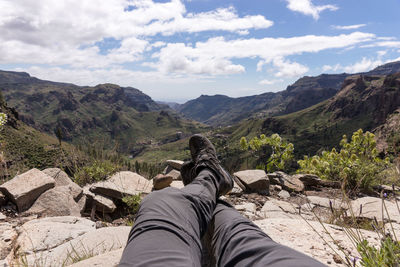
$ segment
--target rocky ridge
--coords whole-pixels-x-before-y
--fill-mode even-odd
[[[149,180],[133,172],[120,172],[113,175],[106,180],[88,185],[82,188],[73,182],[64,171],[56,168],[42,170],[33,169],[16,177],[0,186],[0,265],[5,266],[26,262],[30,266],[116,266],[122,253],[130,228],[124,218],[122,197],[140,193],[142,197],[155,190],[159,190],[171,186],[179,188],[183,187],[179,171],[183,161],[169,160],[164,172]],[[353,211],[359,219],[370,220],[388,218],[382,214],[382,199],[371,196],[364,196],[353,200],[343,201],[338,184],[322,181],[316,175],[303,174],[289,175],[282,172],[268,173],[258,170],[245,170],[233,174],[236,182],[233,191],[223,198],[230,203],[241,213],[253,221],[275,241],[293,248],[313,257],[330,266],[344,266],[343,255],[355,257],[359,256],[351,241],[332,216],[332,210]],[[385,202],[394,230],[400,229],[400,214],[394,201],[397,188],[381,186],[378,190],[386,192],[390,197]],[[360,230],[364,237],[373,244],[379,244],[379,238],[374,231]],[[337,240],[332,241],[327,231]],[[384,219],[382,223],[389,223],[388,219]]]

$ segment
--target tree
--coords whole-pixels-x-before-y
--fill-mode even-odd
[[[55,134],[59,142],[59,146],[61,147],[62,146],[62,142],[63,134],[62,130],[60,126],[56,126],[58,127],[55,130]]]

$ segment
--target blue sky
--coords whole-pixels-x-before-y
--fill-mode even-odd
[[[138,88],[156,100],[183,102],[203,94],[223,94],[236,97],[283,90],[303,75],[318,75],[322,73],[355,73],[369,70],[384,63],[400,59],[400,20],[398,16],[400,5],[399,0],[245,0],[193,0],[189,1],[177,0],[156,1],[148,0],[37,0],[0,0],[0,69],[25,71],[38,78],[84,85],[94,85],[107,82]]]

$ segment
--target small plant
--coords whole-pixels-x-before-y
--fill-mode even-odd
[[[360,263],[362,266],[369,267],[375,267],[379,266],[386,267],[390,267],[399,266],[400,262],[400,242],[393,240],[390,236],[382,239],[381,246],[377,248],[369,244],[367,240],[363,240],[358,244],[357,249],[361,256]]]
[[[130,213],[132,214],[136,214],[139,208],[141,201],[141,195],[139,194],[135,195],[131,195],[123,197],[122,200],[128,207]]]
[[[6,124],[7,120],[7,114],[3,113],[0,113],[0,127],[4,126]]]
[[[379,182],[377,178],[379,178],[381,173],[390,166],[390,162],[388,158],[383,159],[379,158],[373,133],[368,132],[364,133],[361,129],[353,133],[350,143],[345,135],[340,143],[341,148],[339,153],[334,147],[331,151],[323,151],[321,156],[316,155],[312,157],[305,156],[303,160],[299,160],[298,163],[300,166],[299,173],[309,173],[314,174],[323,179],[338,181],[342,182],[344,188],[356,192],[357,190],[366,191],[370,191],[373,185]]]
[[[82,167],[82,168],[75,173],[74,177],[74,181],[78,184],[82,186],[86,184],[104,180],[109,176],[117,171],[118,171],[119,167],[118,165],[114,164],[109,161],[100,161],[96,160],[90,165]]]
[[[240,141],[241,148],[246,151],[250,146],[250,150],[257,151],[268,145],[271,149],[271,153],[268,158],[264,169],[268,172],[272,172],[280,170],[286,170],[289,168],[290,164],[293,159],[293,155],[294,147],[292,143],[285,142],[278,134],[272,134],[269,138],[263,134],[259,137],[255,137],[248,142],[246,138],[242,137]]]

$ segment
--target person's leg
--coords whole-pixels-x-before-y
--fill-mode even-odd
[[[285,246],[279,244],[275,242],[257,226],[238,212],[226,202],[218,200],[210,227],[213,232],[212,243],[212,248],[216,261],[216,266],[254,266],[285,267],[293,266],[300,267],[324,267],[325,265],[317,261],[306,255]]]
[[[201,244],[200,240],[203,235],[211,219],[216,203],[217,193],[217,189],[214,183],[215,176],[210,170],[204,169],[199,174],[194,181],[180,190],[175,188],[169,188],[154,192],[145,197],[140,206],[135,223],[130,233],[128,242],[122,256],[119,266],[200,266],[201,256]]]

